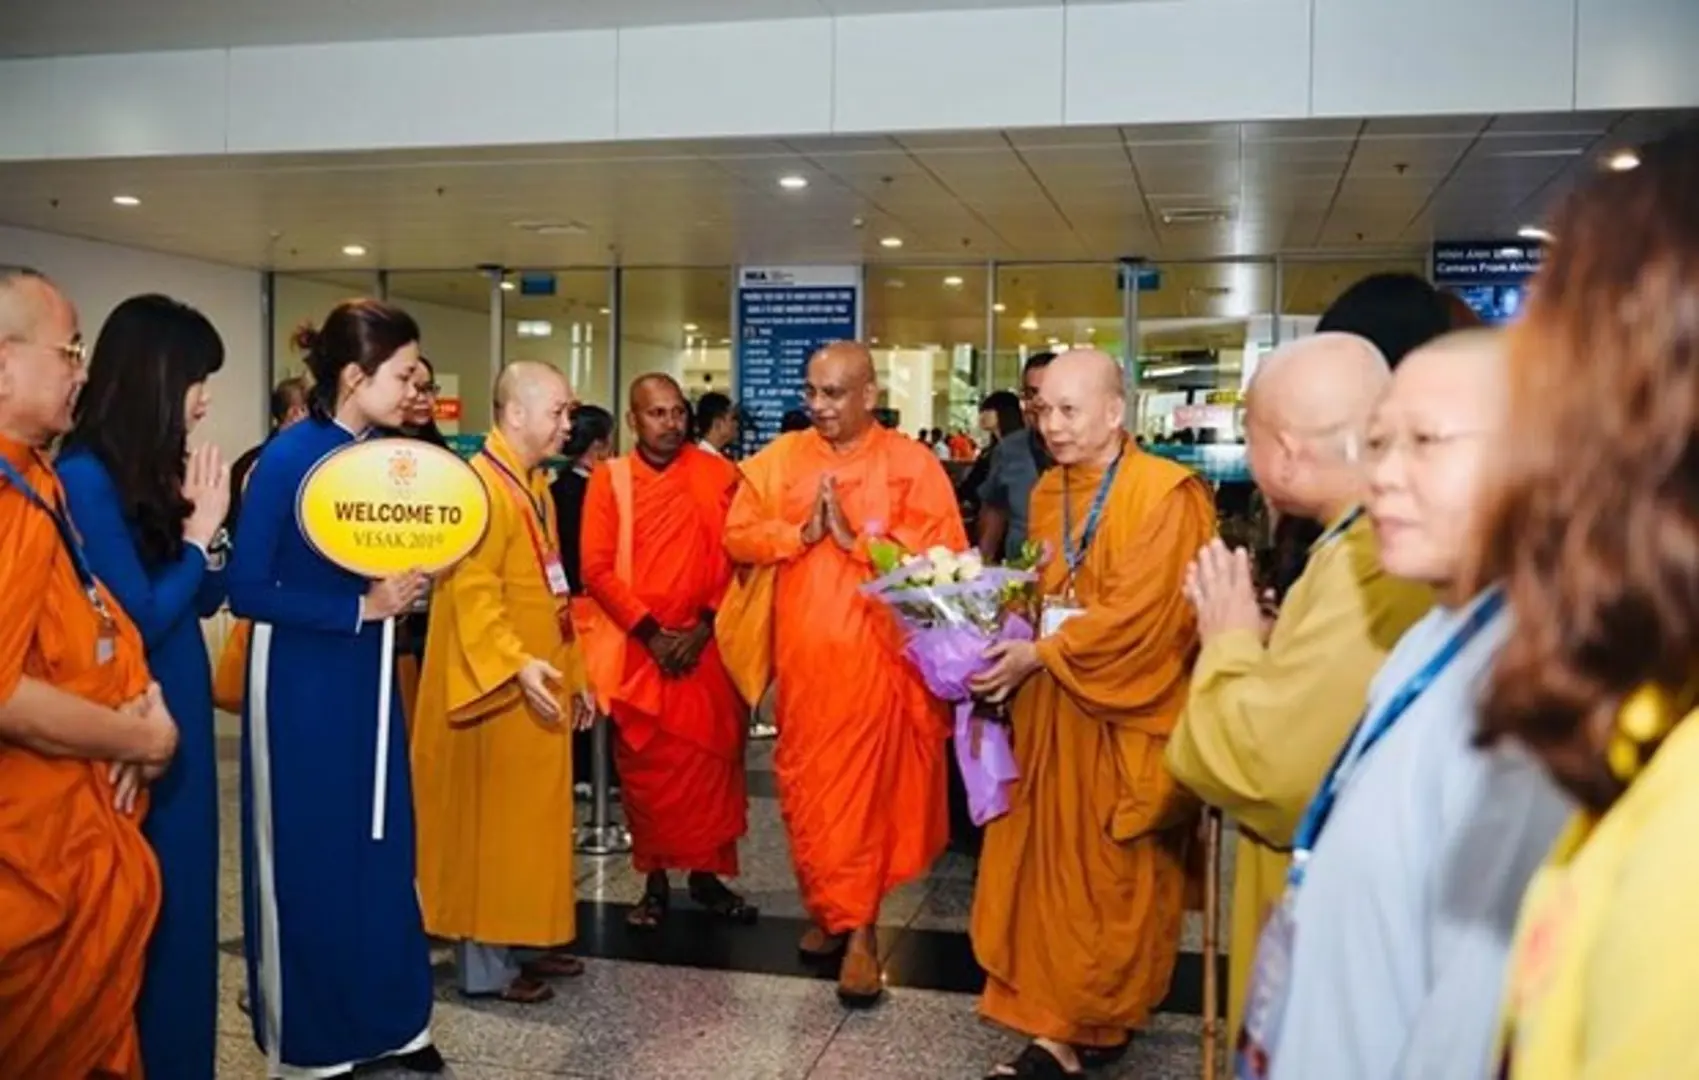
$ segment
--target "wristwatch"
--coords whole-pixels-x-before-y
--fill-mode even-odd
[[[207,561],[209,569],[216,571],[224,569],[231,549],[231,544],[228,532],[225,528],[220,528],[214,535],[206,550]]]

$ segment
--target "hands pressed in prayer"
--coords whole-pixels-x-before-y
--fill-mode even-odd
[[[1022,683],[1042,666],[1034,642],[1017,640],[996,642],[983,654],[994,666],[970,681],[970,687],[976,697],[994,703],[1006,701]]]
[[[1201,549],[1187,572],[1183,592],[1196,610],[1200,637],[1205,642],[1225,632],[1242,629],[1256,634],[1260,640],[1266,637],[1264,610],[1256,592],[1249,555],[1243,548],[1230,551],[1218,537]]]
[[[822,497],[824,505],[824,518],[827,530],[834,541],[845,551],[853,550],[855,543],[855,533],[849,526],[837,498],[834,478],[828,475],[822,478]]]
[[[372,583],[364,599],[362,610],[365,621],[376,622],[408,613],[429,585],[429,577],[417,571],[410,571]]]
[[[810,513],[810,518],[803,528],[801,538],[805,546],[812,546],[820,541],[826,536],[829,529],[827,503],[826,482],[823,478]]]
[[[532,659],[527,661],[518,674],[518,682],[529,704],[545,722],[552,724],[561,720],[561,708],[556,689],[562,678],[561,672],[542,659]]]

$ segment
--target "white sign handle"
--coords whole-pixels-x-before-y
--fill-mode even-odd
[[[384,620],[382,627],[382,640],[376,752],[372,817],[372,840],[381,842],[384,838],[386,796],[394,671],[395,624],[392,616]]]

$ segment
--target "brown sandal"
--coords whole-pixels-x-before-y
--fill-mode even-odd
[[[577,957],[565,952],[550,952],[537,959],[522,965],[522,973],[527,977],[540,980],[554,978],[576,978],[584,975],[585,969],[583,961]]]
[[[526,975],[521,974],[500,991],[487,993],[463,993],[464,997],[476,1000],[497,1000],[507,1003],[526,1005],[542,1004],[553,999],[555,995],[554,989],[546,983]]]

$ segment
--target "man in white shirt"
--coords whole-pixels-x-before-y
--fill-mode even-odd
[[[711,390],[700,398],[695,407],[695,427],[699,448],[717,456],[726,457],[729,449],[738,439],[740,428],[740,419],[736,405],[726,394]]]

